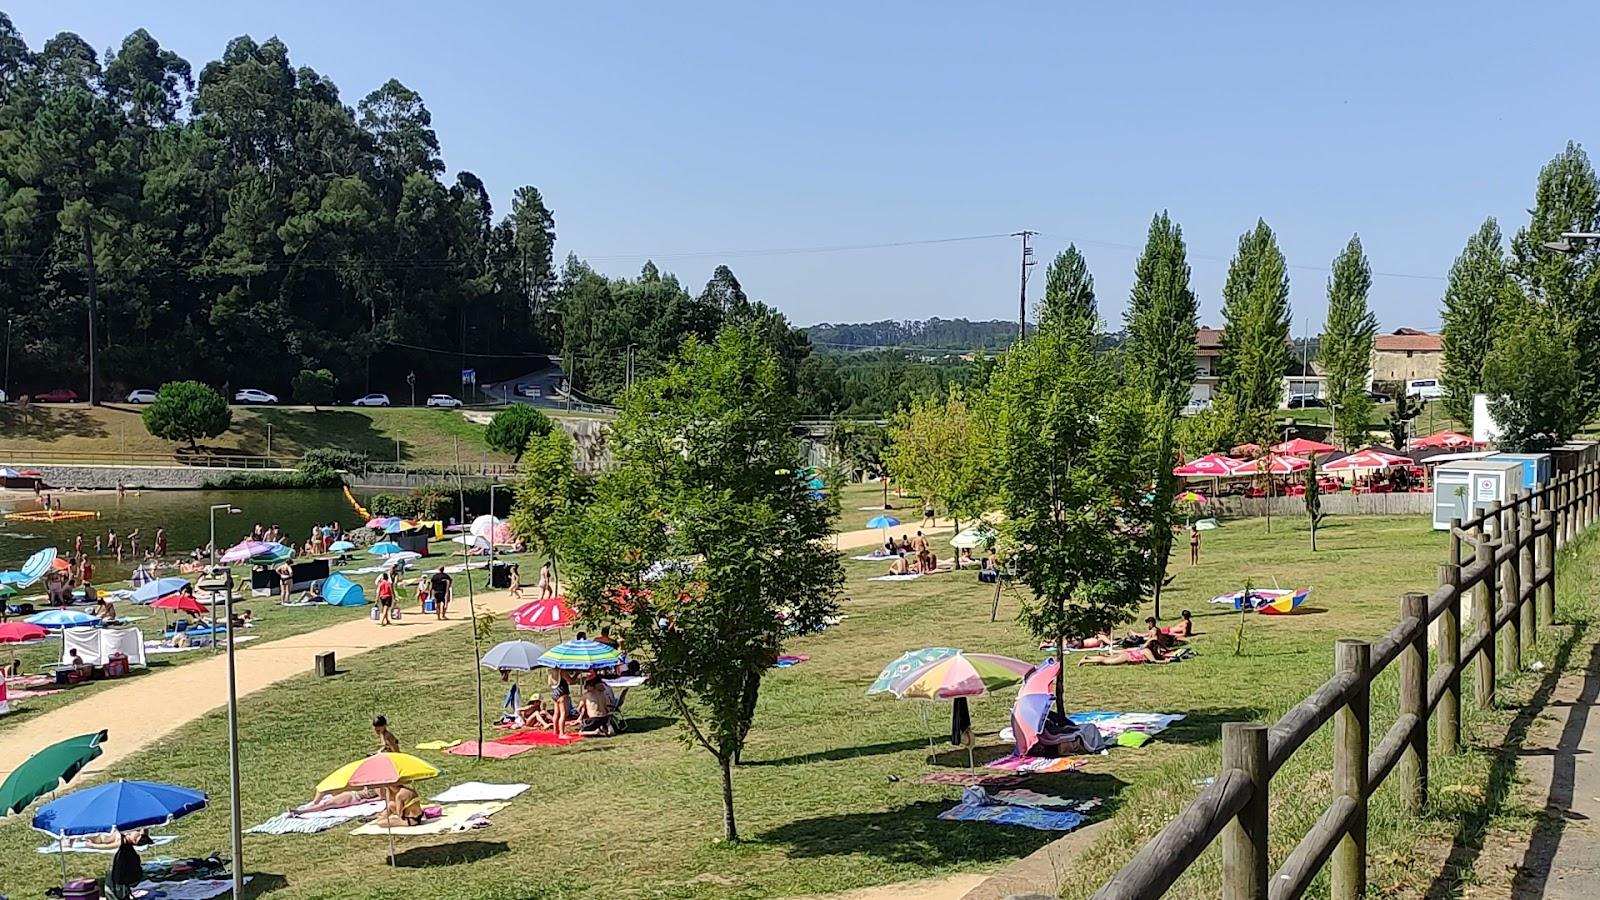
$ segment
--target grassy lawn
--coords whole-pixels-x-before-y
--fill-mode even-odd
[[[479,833],[401,841],[401,867],[387,869],[382,838],[353,838],[345,828],[313,836],[246,837],[247,867],[277,897],[557,898],[583,895],[748,898],[826,892],[1000,866],[1045,844],[1053,834],[934,818],[957,798],[958,789],[915,784],[921,772],[966,767],[966,752],[927,739],[946,730],[948,708],[864,697],[864,689],[885,662],[910,647],[949,645],[1039,659],[1037,647],[1014,622],[1018,596],[1003,595],[998,623],[988,622],[992,590],[961,573],[899,584],[867,581],[882,565],[851,562],[843,624],[790,646],[812,660],[769,675],[736,786],[742,845],[720,845],[718,785],[710,756],[684,745],[666,709],[645,689],[629,697],[627,734],[485,763],[425,752],[445,772],[423,795],[466,780],[525,781],[534,786]],[[1444,544],[1423,517],[1329,519],[1311,555],[1303,530],[1283,521],[1230,523],[1206,535],[1201,566],[1177,565],[1165,612],[1191,607],[1199,621],[1198,659],[1167,667],[1071,669],[1067,683],[1069,707],[1186,713],[1190,718],[1144,749],[1116,751],[1077,773],[1038,777],[1029,787],[1066,796],[1102,796],[1118,817],[1119,841],[1082,876],[1085,887],[1110,875],[1116,860],[1192,794],[1191,779],[1215,772],[1213,745],[1222,721],[1267,717],[1328,676],[1333,637],[1377,637],[1395,620],[1401,591],[1427,587]],[[244,816],[254,823],[310,797],[312,784],[333,768],[372,749],[368,718],[385,712],[405,742],[474,735],[472,635],[455,629],[361,655],[338,679],[297,679],[250,697],[243,714]],[[115,775],[173,781],[208,790],[220,805],[167,829],[183,836],[172,852],[197,855],[227,847],[225,719],[214,713],[115,768]],[[1302,615],[1246,620],[1242,656],[1232,653],[1238,617],[1205,602],[1246,580],[1315,588]],[[3,890],[33,897],[59,877],[55,859],[30,852],[41,839],[19,818],[0,828]],[[1008,718],[1008,692],[974,703],[980,761],[1006,753],[995,734]],[[504,691],[492,682],[484,693],[492,713]],[[1374,816],[1375,848],[1390,833]],[[489,642],[516,636],[501,622]]]
[[[483,442],[485,427],[469,421],[456,411],[419,408],[297,408],[233,407],[233,426],[224,435],[202,442],[204,447],[217,453],[266,454],[270,425],[272,454],[295,458],[312,449],[323,447],[367,452],[375,460],[396,460],[397,448],[401,462],[445,464],[453,462],[458,441],[463,462],[508,462],[510,458],[488,449]],[[143,426],[140,407],[123,405],[92,407],[82,404],[31,407],[25,418],[16,405],[0,405],[0,451],[46,450],[56,454],[146,454],[173,455],[177,445],[150,436]]]
[[[1420,437],[1446,430],[1451,430],[1471,434],[1471,423],[1458,422],[1446,410],[1441,401],[1428,401],[1421,404],[1419,412],[1413,421],[1412,436]],[[1331,411],[1326,408],[1313,407],[1304,409],[1274,410],[1275,420],[1327,427],[1331,424]],[[1393,403],[1374,404],[1371,422],[1372,430],[1379,431],[1384,429],[1395,408]]]
[[[883,491],[881,485],[876,482],[845,485],[840,494],[841,515],[835,527],[841,532],[865,529],[867,520],[879,515],[888,515],[901,520],[902,525],[890,530],[896,538],[903,532],[909,535],[913,533],[922,515],[921,505],[914,497],[897,497],[892,484],[888,496],[891,509],[883,510]]]
[[[278,606],[276,594],[269,597],[235,599],[235,609],[251,610],[254,625],[242,633],[254,639],[239,646],[244,648],[306,633],[349,619],[367,617],[369,607],[329,607],[283,608]],[[0,732],[52,709],[72,703],[100,690],[123,683],[119,680],[89,682],[53,694],[16,701],[10,714],[0,718]],[[56,663],[60,657],[60,639],[53,636],[45,641],[24,645],[0,645],[0,661],[8,663],[14,658],[20,660],[25,672],[36,673],[44,666]],[[143,631],[147,640],[160,639],[164,621],[172,619],[173,613],[152,609],[122,602],[117,608],[120,615],[139,619],[130,623]],[[148,667],[132,669],[128,678],[140,678],[211,657],[209,650],[196,650],[183,653],[148,655]],[[350,579],[365,586],[369,599],[375,596],[375,575],[350,575]],[[538,568],[533,556],[502,555],[506,559],[522,562],[524,571]],[[487,573],[474,569],[471,574],[475,590],[487,590]],[[415,607],[408,589],[402,609],[409,611]],[[248,574],[241,569],[235,572],[236,581],[242,576],[248,585]],[[460,545],[440,544],[444,553]],[[108,587],[127,587],[123,584]]]

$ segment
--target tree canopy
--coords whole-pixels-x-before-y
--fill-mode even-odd
[[[1255,227],[1241,236],[1223,288],[1223,315],[1225,322],[1220,357],[1219,402],[1230,407],[1236,423],[1244,430],[1240,436],[1254,440],[1265,437],[1264,424],[1272,411],[1278,407],[1282,392],[1282,381],[1289,359],[1290,316],[1288,266],[1271,229],[1260,219]]]
[[[1326,322],[1319,346],[1319,357],[1327,387],[1327,398],[1334,411],[1334,437],[1348,449],[1355,450],[1366,443],[1373,405],[1367,392],[1377,325],[1376,317],[1367,304],[1372,281],[1371,269],[1358,237],[1353,236],[1334,261],[1327,288],[1328,305]]]

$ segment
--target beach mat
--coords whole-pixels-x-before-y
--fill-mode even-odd
[[[938,814],[937,818],[947,821],[987,822],[1050,831],[1070,831],[1084,823],[1084,817],[1074,812],[1043,809],[1035,807],[1011,805],[992,798],[979,786],[964,789],[961,801],[954,807]]]
[[[435,796],[432,802],[439,804],[476,802],[505,801],[513,799],[530,788],[530,785],[521,783],[486,783],[473,781],[460,784]]]
[[[375,800],[340,808],[300,814],[289,812],[282,813],[255,826],[247,829],[245,833],[252,833],[276,835],[289,834],[313,834],[328,830],[350,821],[378,814],[383,811],[385,804],[383,800]]]
[[[493,741],[487,741],[482,746],[482,757],[499,760],[507,759],[534,749],[532,745],[518,745]],[[443,751],[448,754],[467,757],[475,757],[479,755],[479,746],[477,741],[467,741]]]
[[[524,730],[496,736],[491,742],[516,746],[565,746],[583,740],[583,735],[574,733],[559,736],[552,731],[536,730]]]
[[[466,821],[475,816],[489,816],[505,808],[509,804],[502,802],[456,804],[446,807],[438,818],[428,820],[417,826],[409,826],[387,829],[368,822],[351,832],[352,835],[379,835],[410,836],[435,835],[467,830]]]
[[[112,855],[117,852],[117,848],[103,848],[68,846],[64,852],[71,853],[88,853]],[[176,840],[178,836],[170,835],[162,835],[158,836],[151,836],[150,843],[136,848],[142,852],[149,848],[163,846]],[[59,844],[53,843],[36,849],[36,853],[49,855],[63,852]]]
[[[232,881],[228,879],[189,879],[191,880],[154,882],[146,880],[135,887],[136,896],[158,897],[162,900],[208,900],[230,893],[232,889]],[[252,880],[253,876],[245,875],[243,879],[247,884]]]
[[[1082,757],[1064,757],[1060,758],[1044,757],[1020,756],[1016,754],[1011,754],[985,764],[985,768],[1031,774],[1054,773],[1069,772],[1087,766],[1088,760]]]

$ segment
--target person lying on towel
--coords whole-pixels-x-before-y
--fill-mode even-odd
[[[1153,663],[1165,663],[1173,661],[1162,648],[1159,640],[1152,640],[1139,647],[1113,649],[1103,653],[1085,655],[1078,660],[1078,665],[1104,665],[1108,666]]]
[[[332,792],[318,792],[311,802],[294,808],[291,812],[298,814],[303,814],[350,807],[382,798],[379,788],[367,788]]]

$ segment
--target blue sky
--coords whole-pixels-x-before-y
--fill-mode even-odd
[[[1600,148],[1600,81],[1591,64],[1600,8],[1586,3],[1115,4],[807,3],[330,2],[128,3],[28,0],[9,12],[32,46],[65,29],[104,49],[141,25],[200,69],[234,35],[281,36],[296,61],[332,77],[349,105],[392,76],[423,94],[450,167],[477,172],[503,212],[516,185],[538,185],[556,214],[560,256],[573,251],[611,274],[634,273],[647,256],[695,286],[726,260],[753,295],[777,304],[796,322],[1016,315],[1017,243],[1010,238],[831,252],[763,253],[1034,231],[1041,262],[1076,240],[1096,276],[1102,315],[1118,322],[1151,213],[1166,207],[1185,229],[1204,322],[1218,324],[1221,284],[1237,237],[1261,215],[1277,231],[1292,267],[1295,332],[1321,326],[1328,261],[1358,231],[1378,273],[1371,300],[1384,326],[1435,326],[1447,266],[1486,214],[1498,216],[1508,236],[1526,216],[1538,167],[1571,139]]]

